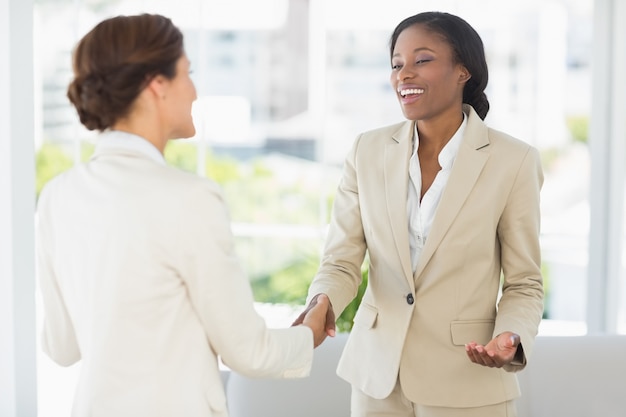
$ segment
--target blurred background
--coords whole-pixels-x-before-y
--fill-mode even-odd
[[[55,175],[90,157],[96,136],[82,127],[65,94],[71,75],[71,51],[78,40],[100,20],[119,14],[158,13],[168,16],[183,31],[198,93],[193,112],[198,134],[192,139],[172,141],[165,152],[168,163],[216,180],[224,190],[231,214],[239,255],[250,278],[258,308],[271,325],[287,326],[304,302],[307,289],[317,267],[343,160],[357,133],[404,119],[389,83],[389,37],[396,24],[409,15],[428,10],[448,11],[463,17],[480,33],[485,45],[490,73],[487,95],[492,106],[485,122],[540,149],[546,179],[542,194],[542,251],[546,296],[545,318],[540,334],[578,335],[587,333],[589,268],[591,155],[589,143],[594,47],[594,0],[540,0],[510,1],[486,0],[386,1],[342,0],[34,0],[34,37],[36,192]],[[39,416],[68,415],[76,370],[59,369],[42,356],[38,357]],[[626,282],[622,204],[620,215],[618,270],[612,284],[615,308],[610,311],[613,332],[626,333]],[[343,331],[350,331],[353,304],[339,322]]]

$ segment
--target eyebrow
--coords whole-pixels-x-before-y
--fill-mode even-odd
[[[427,51],[430,52],[435,53],[435,51],[429,48],[425,47],[420,47],[415,49],[411,52],[415,53],[423,51]],[[391,56],[394,57],[395,57],[399,55],[398,53],[395,53]]]

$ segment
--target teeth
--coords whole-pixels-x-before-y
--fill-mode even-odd
[[[416,89],[407,89],[401,90],[399,91],[402,96],[405,96],[413,94],[423,94],[425,89],[419,88]]]

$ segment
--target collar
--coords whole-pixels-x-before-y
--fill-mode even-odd
[[[458,152],[467,124],[468,116],[463,111],[463,120],[460,126],[441,151],[438,156],[438,161],[442,170],[450,169]],[[419,145],[419,138],[417,130],[417,122],[414,125],[414,139],[413,137],[414,145],[414,149],[413,153],[417,152]]]
[[[164,157],[158,149],[143,137],[131,133],[120,131],[110,130],[100,134],[96,146],[96,152],[103,150],[116,149],[130,150],[143,155],[160,164],[167,165]]]

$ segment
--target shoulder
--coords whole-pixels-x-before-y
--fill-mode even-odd
[[[465,133],[466,138],[465,143],[474,149],[486,152],[504,154],[503,156],[515,154],[519,154],[523,155],[536,152],[536,149],[528,143],[522,140],[500,130],[493,128],[480,118],[471,106],[465,104],[464,110],[469,117],[468,120]]]
[[[511,135],[496,129],[489,127],[487,129],[490,144],[506,150],[526,153],[535,148],[528,143],[522,140]]]
[[[543,171],[540,153],[537,148],[528,143],[510,135],[495,129],[488,128],[489,143],[490,143],[488,152],[491,153],[490,164],[495,164],[502,176],[505,171],[516,177],[520,175],[525,178],[538,178],[542,183]]]
[[[218,190],[219,186],[212,179],[201,176],[193,172],[187,171],[177,167],[168,165],[161,166],[164,179],[180,184],[185,184],[186,187],[193,188],[204,188]]]
[[[499,155],[499,160],[508,164],[512,167],[522,164],[529,164],[540,168],[541,164],[541,158],[537,148],[526,142],[496,129],[488,128],[489,144],[490,152],[495,155]]]
[[[194,173],[182,170],[178,168],[170,166],[163,166],[162,174],[160,181],[165,186],[171,187],[172,191],[182,198],[190,199],[193,204],[198,204],[204,202],[218,200],[223,200],[223,195],[221,186],[213,180],[209,178],[200,176]]]
[[[66,185],[72,183],[76,177],[80,176],[79,172],[84,169],[85,162],[73,167],[66,171],[57,174],[48,180],[42,188],[37,199],[37,207],[39,209],[53,203],[54,201],[60,199],[56,196],[59,196],[61,200],[63,197],[59,195],[67,188]]]

